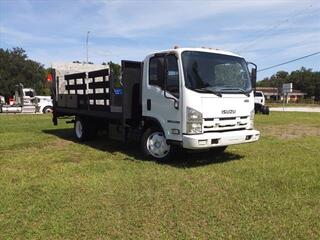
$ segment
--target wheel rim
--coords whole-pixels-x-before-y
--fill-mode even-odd
[[[47,108],[45,111],[45,113],[52,113],[52,109],[51,108]]]
[[[77,138],[81,139],[80,138],[82,137],[83,131],[82,123],[81,122],[77,120],[75,126],[75,130]]]
[[[147,142],[147,148],[149,152],[153,157],[158,158],[162,158],[168,155],[170,150],[170,145],[167,144],[163,133],[161,132],[154,132],[148,137]]]

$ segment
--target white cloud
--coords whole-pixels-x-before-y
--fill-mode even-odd
[[[59,43],[70,44],[74,44],[79,43],[77,42],[79,41],[74,38],[69,38],[53,36],[45,36],[35,35],[31,33],[27,32],[19,31],[5,27],[0,26],[0,32],[3,37],[3,41],[4,41],[13,45],[23,45],[32,43],[33,44],[55,44]]]
[[[306,54],[319,48],[320,35],[320,2],[315,0],[311,1],[292,1],[288,0],[266,1],[186,1],[146,1],[142,0],[132,1],[90,1],[86,0],[76,1],[32,1],[4,2],[0,0],[0,47],[25,46],[29,55],[37,60],[47,64],[53,61],[68,61],[85,59],[85,37],[87,30],[91,31],[89,46],[90,59],[97,63],[110,60],[118,62],[122,59],[141,60],[147,53],[158,49],[167,48],[177,44],[181,46],[209,46],[222,49],[240,51],[247,59],[255,61],[262,65],[271,65],[280,61]],[[5,3],[10,3],[8,8]]]
[[[187,26],[194,21],[207,18],[211,16],[223,16],[223,14],[247,10],[259,8],[260,9],[266,9],[283,4],[288,1],[278,1],[276,2],[270,1],[190,1],[105,1],[104,4],[98,14],[99,14],[102,26],[96,26],[96,30],[102,35],[106,36],[110,35],[114,35],[126,37],[134,37],[142,35],[148,35],[148,31],[154,32],[160,29],[173,28],[181,27],[181,25]]]

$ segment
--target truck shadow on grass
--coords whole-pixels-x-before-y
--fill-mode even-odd
[[[71,141],[75,143],[85,145],[98,150],[111,153],[112,154],[121,153],[127,155],[121,159],[129,161],[153,161],[144,158],[140,151],[139,144],[135,143],[126,144],[120,143],[116,141],[108,139],[107,135],[100,134],[93,140],[80,143],[76,140],[73,134],[73,129],[68,128],[66,129],[53,129],[43,130],[43,133],[53,135],[64,140]],[[156,162],[160,164],[168,165],[179,168],[193,168],[211,164],[219,164],[231,161],[242,160],[244,156],[231,152],[227,150],[224,152],[217,155],[210,151],[197,152],[185,150],[180,149],[176,152],[171,160],[166,162]]]

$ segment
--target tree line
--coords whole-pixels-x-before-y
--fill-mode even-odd
[[[28,58],[28,57],[24,49],[17,47],[18,48],[9,49],[3,50],[5,49],[0,48],[0,94],[6,98],[13,95],[17,84],[22,83],[25,87],[29,87],[35,89],[38,94],[41,95],[45,94],[46,95],[50,94],[49,87],[46,79],[48,70],[41,64]]]
[[[320,101],[320,71],[312,71],[312,69],[308,69],[302,66],[300,70],[292,71],[291,73],[284,71],[279,71],[275,74],[270,77],[265,78],[262,80],[257,82],[257,87],[273,87],[281,89],[283,83],[293,83],[293,89],[298,90],[307,94],[306,97],[309,98],[314,97],[315,100]]]
[[[7,98],[13,95],[17,84],[21,83],[26,87],[34,88],[38,94],[50,95],[50,86],[47,80],[47,75],[50,70],[45,68],[41,63],[29,59],[24,49],[18,47],[11,49],[5,49],[0,48],[0,94]],[[294,88],[307,94],[306,97],[314,97],[316,101],[320,101],[320,72],[314,71],[303,67],[299,70],[293,71],[289,73],[285,71],[279,71],[270,77],[257,82],[257,87],[273,87],[281,89],[283,83],[288,83],[292,82]],[[120,65],[115,63],[109,62],[109,64],[114,73],[115,78],[120,78]]]

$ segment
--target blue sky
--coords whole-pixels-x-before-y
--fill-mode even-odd
[[[32,1],[24,0],[0,0],[0,48],[11,48],[17,46],[24,48],[30,58],[49,66],[51,62],[66,62],[76,60],[84,61],[86,57],[86,51],[85,44],[87,31],[90,31],[89,40],[89,60],[98,63],[106,62],[111,60],[119,63],[121,59],[142,60],[146,54],[158,50],[167,49],[177,45],[184,47],[198,47],[205,46],[233,51],[242,55],[249,61],[257,62],[259,69],[319,51],[320,51],[320,1],[316,0],[296,1],[280,0],[256,1],[236,0],[213,1],[208,0],[160,1],[133,0],[125,1],[108,0],[104,1],[74,0],[36,0]],[[320,71],[320,54],[307,59],[258,73],[258,79],[271,75],[279,70],[293,71],[303,66]]]

